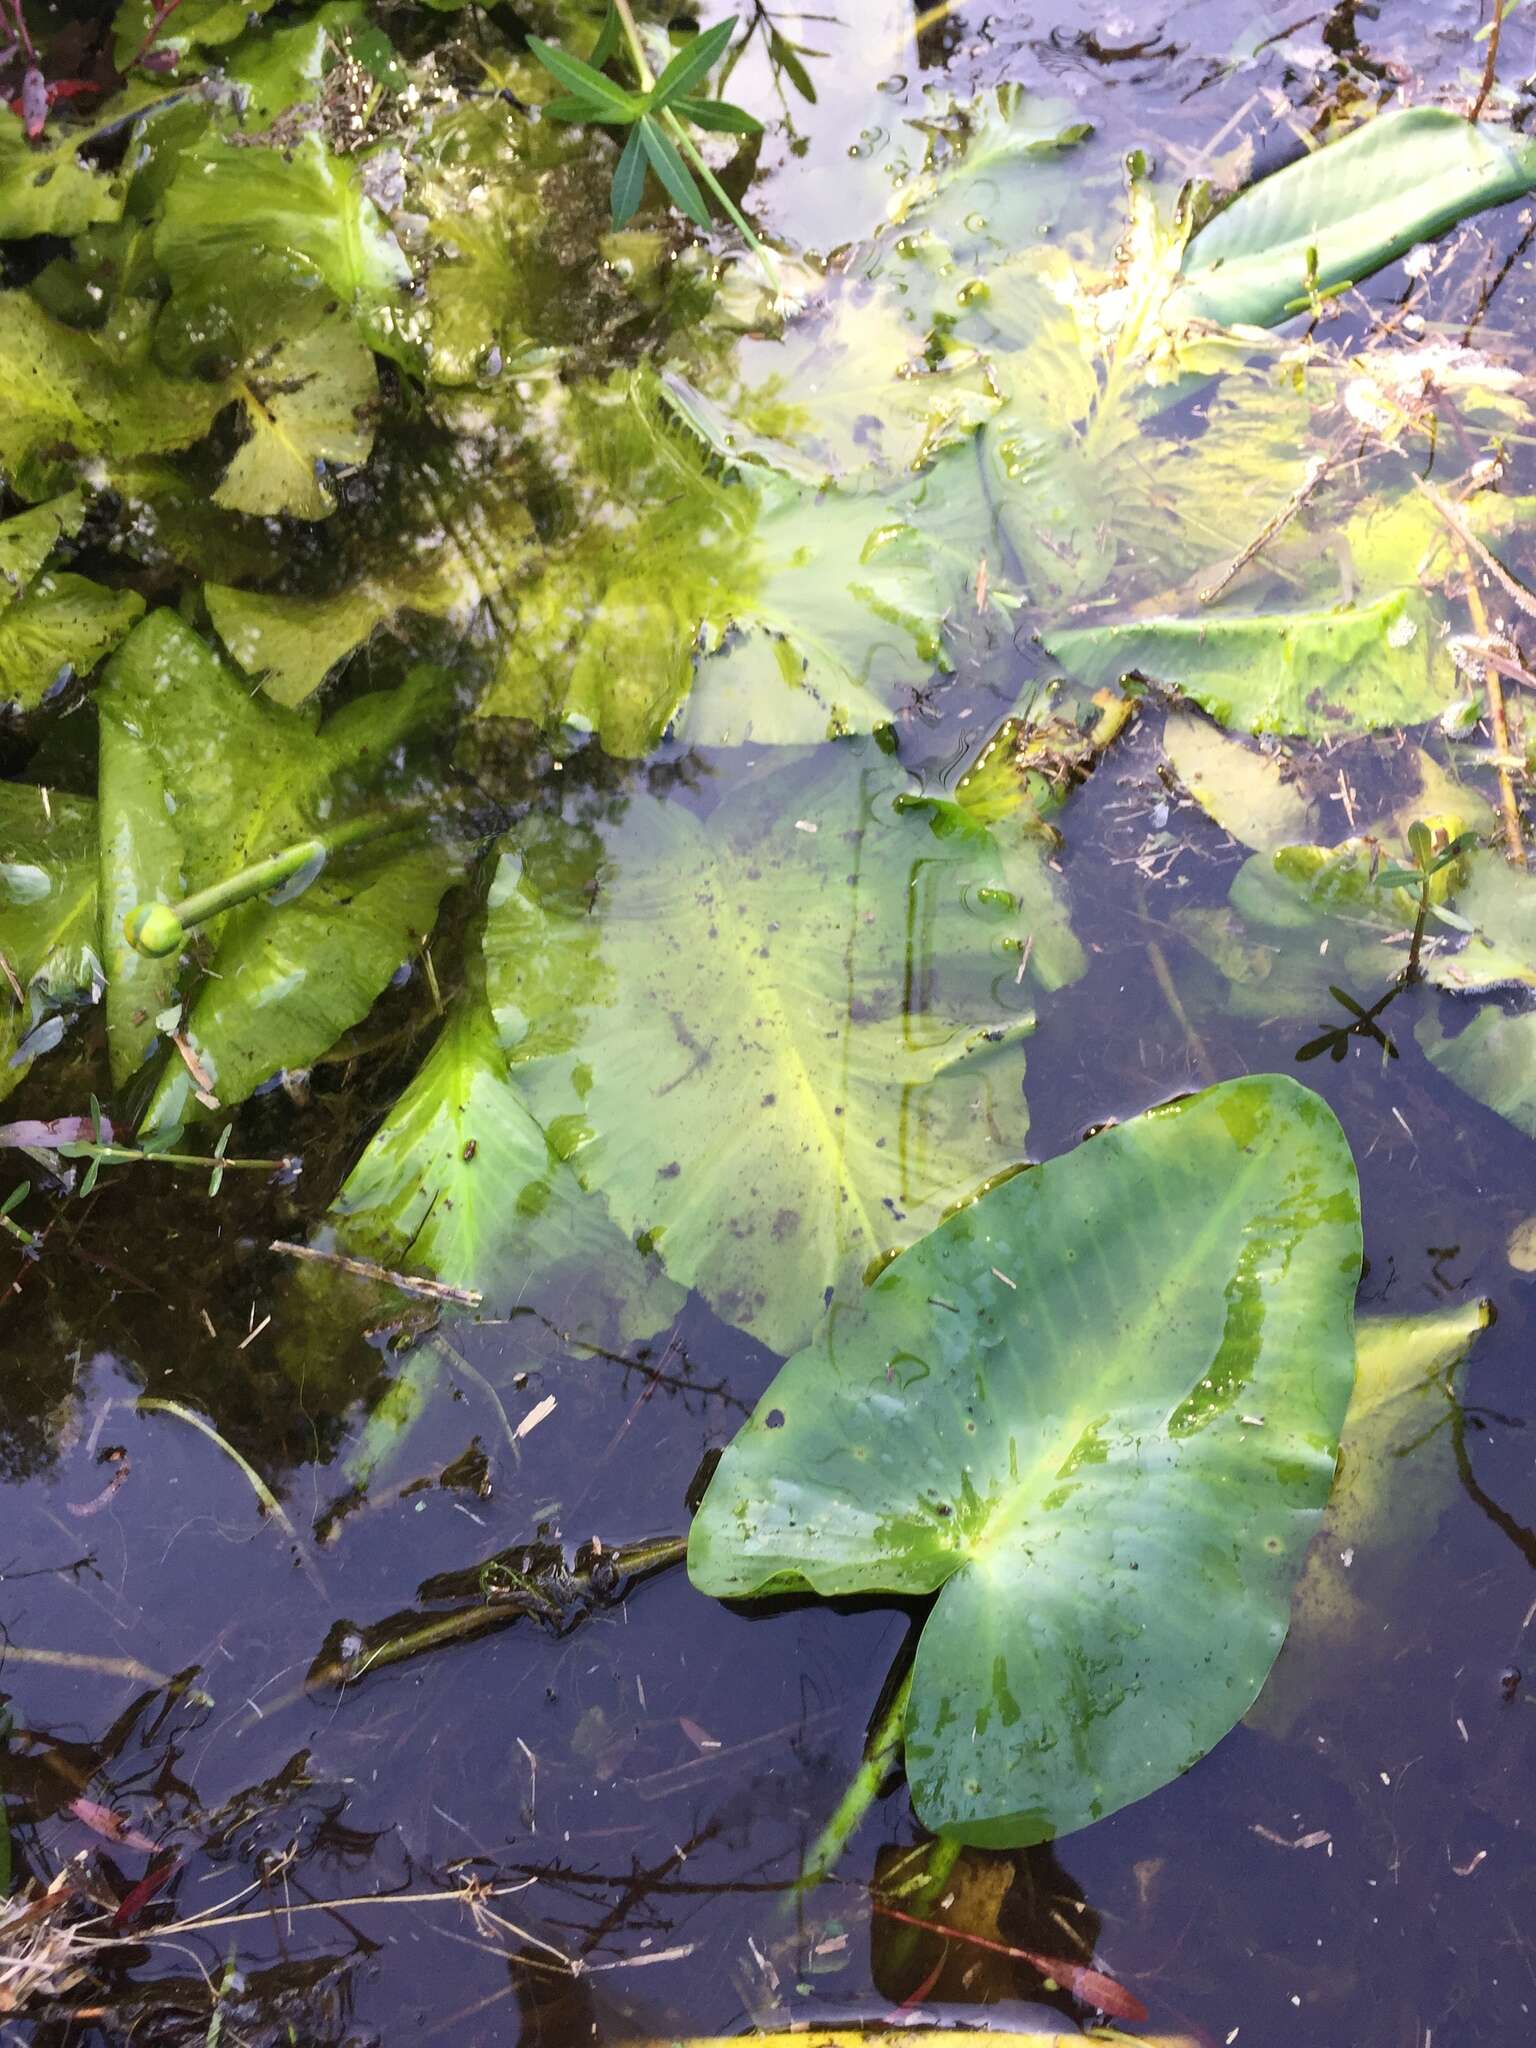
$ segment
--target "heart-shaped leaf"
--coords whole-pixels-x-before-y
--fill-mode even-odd
[[[805,1340],[832,1289],[858,1287],[871,1262],[918,1235],[984,1178],[1021,1158],[1027,1122],[1020,1084],[1035,981],[1019,985],[1025,942],[1053,900],[1045,865],[1006,867],[1000,846],[954,802],[907,798],[908,777],[875,748],[848,744],[758,778],[701,819],[680,801],[634,793],[611,825],[513,835],[491,896],[485,945],[490,996],[529,1105],[630,1236],[649,1235],[672,1278],[697,1287],[719,1311],[782,1350]],[[1056,919],[1044,914],[1028,972],[1073,971],[1052,942]]]
[[[717,1470],[690,1536],[690,1574],[701,1590],[726,1598],[805,1589],[824,1595],[941,1593],[920,1640],[906,1717],[907,1776],[923,1823],[967,1841],[1011,1847],[1069,1832],[1159,1788],[1201,1758],[1251,1706],[1285,1636],[1293,1585],[1327,1499],[1354,1369],[1353,1299],[1362,1256],[1358,1190],[1348,1144],[1326,1103],[1287,1078],[1265,1075],[1225,1084],[1116,1128],[982,1196],[893,1263],[862,1302],[836,1309],[812,1344],[784,1366]]]

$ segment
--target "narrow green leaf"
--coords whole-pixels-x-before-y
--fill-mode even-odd
[[[590,65],[537,37],[529,37],[528,47],[537,60],[568,92],[601,104],[609,110],[607,119],[634,120],[644,110],[645,102],[616,84]]]
[[[686,97],[672,102],[672,109],[679,117],[706,131],[741,134],[761,133],[763,122],[746,110],[728,102]]]
[[[706,229],[710,226],[710,217],[704,200],[693,178],[673,144],[648,113],[641,120],[636,131],[651,165],[674,202],[695,224]]]
[[[649,107],[657,112],[688,94],[693,86],[704,78],[728,45],[737,25],[736,17],[731,17],[709,29],[673,57],[662,72],[649,96]]]
[[[589,61],[594,68],[601,69],[614,54],[620,44],[621,26],[617,10],[610,5]]]
[[[638,117],[634,114],[618,115],[603,102],[586,93],[561,95],[543,105],[540,111],[543,118],[574,123],[626,125]]]
[[[769,51],[770,61],[784,71],[804,99],[812,105],[817,104],[817,93],[813,82],[801,59],[800,51],[775,30],[770,36]]]
[[[615,228],[621,228],[634,216],[643,196],[646,173],[646,159],[642,141],[643,123],[632,128],[614,175],[611,196],[612,221]]]

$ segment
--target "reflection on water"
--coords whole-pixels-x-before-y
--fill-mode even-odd
[[[307,1072],[246,1106],[238,1149],[305,1162],[292,1181],[112,1166],[52,1224],[40,1258],[5,1238],[0,1651],[15,1869],[46,1880],[75,1857],[109,1908],[164,1870],[125,1925],[198,1920],[171,1948],[114,1949],[83,2017],[37,2017],[35,2039],[208,2039],[211,1982],[229,2039],[571,2041],[723,2029],[749,2018],[1047,2002],[1073,2025],[1090,2007],[1024,1957],[1104,1961],[1168,2033],[1262,2048],[1303,2038],[1394,2048],[1520,2040],[1530,2026],[1532,1672],[1528,1274],[1506,1252],[1533,1199],[1527,1142],[1434,1071],[1412,1032],[1428,995],[1352,985],[1344,1009],[1206,1000],[1186,912],[1224,907],[1241,853],[1161,783],[1153,712],[1073,796],[1064,843],[1021,832],[1001,870],[974,857],[963,775],[1046,658],[977,602],[967,365],[908,364],[851,442],[813,441],[817,470],[886,465],[851,513],[809,477],[726,488],[669,407],[710,423],[704,344],[688,344],[696,280],[638,237],[608,254],[629,289],[573,260],[606,196],[567,140],[481,236],[540,235],[537,295],[495,315],[448,284],[425,314],[455,375],[435,420],[387,405],[369,469],[303,543],[178,502],[163,478],[121,482],[179,575],[178,520],[207,520],[209,619],[241,670],[296,707],[350,650],[381,685],[429,659],[493,714],[456,734],[445,803],[499,843],[482,946],[470,886],[449,897],[431,952]],[[894,1787],[819,1893],[796,1897],[794,1875],[844,1789],[912,1617],[898,1604],[715,1606],[674,1562],[700,1474],[825,1302],[993,1170],[1221,1075],[1288,1067],[1307,1054],[1361,1161],[1370,1254],[1364,1304],[1396,1312],[1493,1297],[1453,1435],[1458,1492],[1349,1667],[1323,1670],[1286,1739],[1242,1727],[1190,1776],[1053,1849],[964,1857],[943,1883],[995,1946],[971,1951],[867,1910],[928,1870],[904,1790]],[[1092,25],[1062,4],[910,10],[752,9],[730,97],[773,114],[752,201],[785,241],[833,255],[914,182],[947,93],[1023,82],[1077,152],[1028,203],[1121,205],[1123,151],[1145,144],[1160,178],[1240,180],[1285,158],[1334,111],[1463,84],[1476,9],[1139,5]],[[433,1045],[469,1064],[478,1004],[508,1045],[554,1149],[505,1167],[517,1217],[595,1187],[607,1233],[544,1274],[500,1211],[507,1260],[477,1318],[294,1261],[344,1181],[390,1254],[448,1226],[421,1189],[347,1180]],[[1504,340],[1521,328],[1520,220],[1500,215],[1452,250],[1445,305]],[[837,302],[808,359],[751,386],[761,436],[864,376]],[[819,1140],[773,1185],[761,1162],[778,1103],[733,1115],[768,1046],[773,1084],[833,1105]],[[496,102],[479,100],[444,124],[430,174],[460,212],[506,142]],[[1005,122],[991,196],[947,225],[960,268],[1053,224],[1023,217]],[[94,741],[73,716],[5,754],[19,776],[93,788]],[[1384,745],[1356,748],[1344,787],[1387,809],[1403,772]],[[829,791],[815,741],[893,715],[894,749],[857,741]],[[765,1241],[795,1247],[795,1313],[758,1298]],[[651,748],[686,687],[702,615],[714,674],[671,737]],[[767,736],[743,721],[768,675],[799,722]],[[567,714],[607,742],[554,749],[519,721]],[[9,1099],[7,1118],[56,1114],[59,1065]],[[859,1111],[874,1088],[903,1091],[894,1146]],[[52,1057],[89,1094],[91,1018]],[[643,365],[666,330],[681,335],[670,398]],[[957,443],[913,484],[911,382],[929,452]],[[826,581],[861,597],[834,633],[820,611]],[[1035,769],[1055,789],[1087,765],[1042,752]],[[941,618],[959,674],[928,678]],[[572,394],[549,350],[601,372]],[[1170,471],[1191,427],[1159,429]],[[1532,58],[1516,16],[1506,75]],[[793,748],[770,784],[757,749]]]

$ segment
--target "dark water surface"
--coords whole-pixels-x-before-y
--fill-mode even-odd
[[[416,1055],[411,1045],[316,1071],[304,1120],[280,1092],[250,1106],[238,1127],[246,1154],[305,1149],[305,1174],[286,1192],[233,1176],[215,1204],[198,1178],[109,1173],[36,1266],[2,1249],[0,1676],[13,1724],[8,1782],[19,1857],[44,1874],[96,1843],[67,1809],[80,1787],[181,1856],[169,1897],[182,1918],[233,1899],[231,1924],[126,1959],[100,2016],[14,2025],[17,2040],[204,2040],[211,1979],[232,1967],[226,2040],[565,2042],[728,2030],[750,2012],[824,2002],[876,2017],[917,1990],[933,1965],[865,1913],[868,1880],[920,1832],[899,1783],[872,1812],[830,1884],[797,1907],[791,1880],[847,1782],[912,1614],[878,1602],[721,1607],[670,1569],[562,1631],[537,1619],[334,1686],[304,1682],[323,1645],[411,1605],[422,1582],[545,1532],[568,1548],[682,1533],[700,1460],[729,1440],[778,1364],[695,1302],[637,1358],[574,1356],[533,1316],[441,1332],[454,1348],[406,1445],[353,1501],[340,1466],[398,1357],[356,1332],[305,1329],[306,1299],[270,1238],[302,1240]],[[1535,1280],[1508,1263],[1509,1230],[1536,1207],[1533,1145],[1435,1074],[1403,1019],[1393,1065],[1366,1046],[1300,1070],[1337,1109],[1361,1165],[1369,1265],[1361,1303],[1403,1313],[1486,1294],[1498,1310],[1464,1377],[1459,1491],[1353,1661],[1321,1675],[1314,1700],[1284,1740],[1241,1727],[1184,1780],[1057,1846],[994,1858],[1008,1940],[1059,1954],[1063,1914],[1151,2008],[1152,2030],[1249,2048],[1486,2048],[1536,2039],[1536,1409],[1531,1376]],[[963,88],[1010,79],[1074,100],[1096,125],[1101,163],[1135,141],[1187,171],[1248,142],[1254,171],[1283,162],[1338,97],[1451,96],[1468,74],[1476,5],[1286,6],[969,6],[926,33],[916,62],[899,6],[872,3],[814,23],[827,84],[802,155],[786,152],[761,190],[764,219],[807,244],[836,245],[845,181],[877,168],[941,63]],[[1242,851],[1159,780],[1155,709],[1071,800],[1061,858],[1089,975],[1043,1012],[1028,1049],[1031,1155],[1051,1157],[1097,1126],[1224,1075],[1294,1068],[1297,1032],[1201,1011],[1196,1045],[1169,1007],[1149,945],[1160,944],[1177,980],[1198,970],[1167,920],[1180,905],[1221,901]],[[925,704],[899,726],[902,762],[951,784],[1030,673],[1027,651],[1002,685]],[[307,1574],[227,1453],[174,1413],[136,1410],[144,1393],[205,1413],[277,1491],[314,1557]],[[502,1887],[478,1921],[460,1904],[369,1904],[379,1893],[461,1891],[467,1876]],[[880,33],[893,44],[885,90],[871,98],[839,51]],[[1495,265],[1525,232],[1514,208],[1479,224],[1466,264]],[[1489,331],[1518,338],[1528,325],[1520,258],[1487,313]],[[693,760],[677,801],[728,801],[726,755]],[[1343,758],[1357,790],[1390,785],[1392,747],[1362,744]],[[1045,1998],[1037,1972],[993,1960],[984,1995]],[[1505,37],[1504,78],[1536,65],[1536,29],[1517,13]],[[768,82],[744,66],[732,96],[762,107]],[[512,1428],[551,1393],[557,1405],[517,1442]],[[603,788],[641,771],[571,765]],[[934,1996],[976,1997],[952,1965]],[[130,1879],[145,1859],[126,1846],[106,1851]]]

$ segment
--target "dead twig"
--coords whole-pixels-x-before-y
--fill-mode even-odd
[[[393,1271],[373,1262],[281,1240],[273,1240],[268,1249],[282,1255],[329,1265],[360,1278],[373,1280],[393,1287],[398,1291],[427,1300],[451,1302],[471,1307],[481,1306],[484,1298],[479,1291],[459,1288]]]

